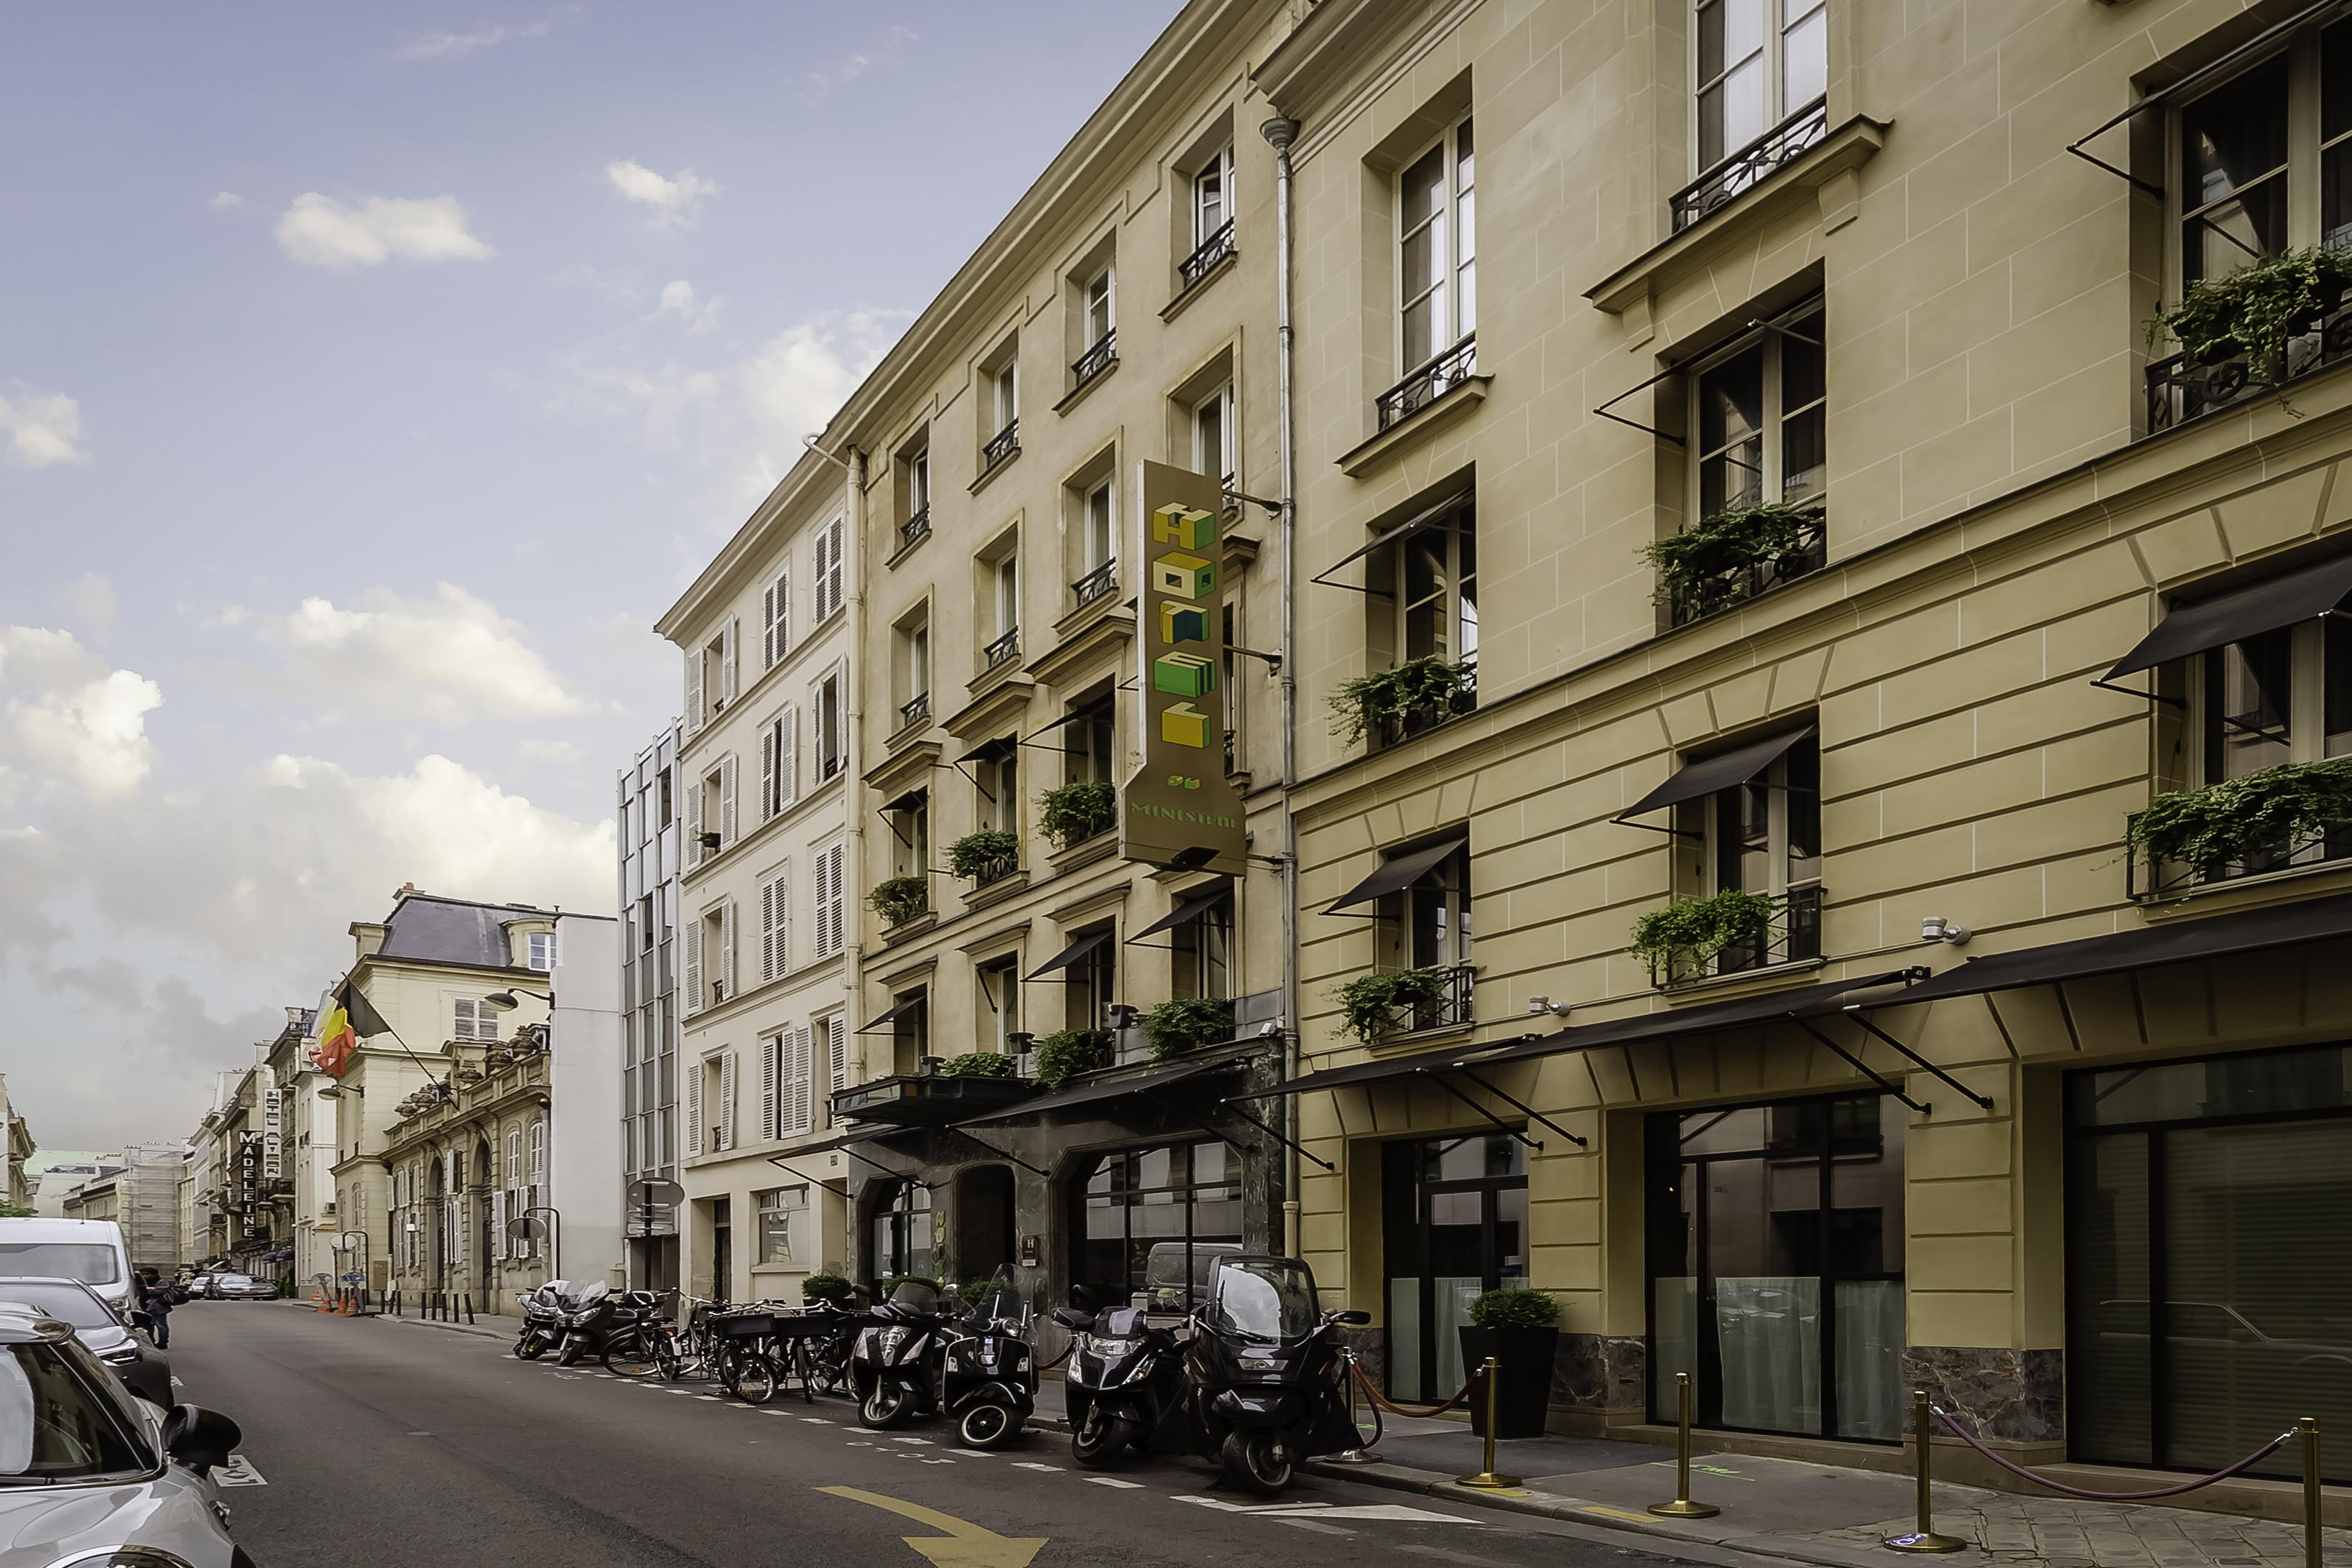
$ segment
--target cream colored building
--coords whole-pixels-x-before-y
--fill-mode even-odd
[[[678,1277],[685,1291],[703,1298],[799,1300],[798,1280],[846,1260],[840,1153],[794,1156],[824,1136],[829,1090],[857,1076],[855,914],[846,881],[865,829],[853,807],[857,705],[852,653],[862,612],[845,471],[813,453],[798,463],[656,626],[684,653],[685,703],[674,801],[682,856],[672,914],[663,887],[649,885],[628,911],[625,942],[673,944],[680,1040],[676,1057],[678,1178],[684,1190]]]
[[[26,1175],[26,1164],[37,1151],[26,1120],[8,1099],[5,1075],[0,1075],[0,1139],[5,1139],[5,1145],[0,1145],[0,1202],[11,1207],[30,1212],[34,1188]]]

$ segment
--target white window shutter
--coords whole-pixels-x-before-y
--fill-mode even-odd
[[[825,1020],[822,1026],[829,1068],[829,1086],[832,1092],[837,1093],[849,1087],[849,1066],[845,1019],[836,1016]]]
[[[720,695],[722,703],[732,704],[737,694],[738,683],[737,670],[738,621],[730,616],[722,628],[721,643]]]
[[[685,935],[684,948],[684,993],[681,1009],[683,1016],[691,1016],[700,1010],[703,996],[703,965],[702,938],[706,925],[698,915],[692,920]]]
[[[782,1135],[779,1116],[780,1096],[783,1087],[781,1081],[783,1068],[784,1038],[779,1035],[764,1038],[761,1043],[761,1136],[763,1141],[772,1141]]]
[[[761,758],[760,818],[762,822],[772,819],[780,810],[780,798],[778,787],[778,756],[781,741],[782,720],[779,716],[761,729],[760,755]]]
[[[695,1059],[688,1066],[685,1112],[687,1124],[686,1153],[690,1155],[698,1155],[704,1152],[705,1137],[703,1095],[705,1063],[701,1059]]]
[[[497,1188],[491,1193],[491,1219],[493,1235],[486,1239],[488,1256],[499,1257],[507,1251],[506,1241],[508,1219],[508,1195],[504,1188]]]
[[[688,648],[685,653],[685,734],[689,737],[698,733],[704,723],[703,659],[700,648]]]
[[[821,622],[831,613],[828,560],[831,533],[829,527],[818,531],[814,539],[814,609],[815,620]]]
[[[720,949],[716,966],[724,998],[730,1000],[736,996],[734,953],[735,949],[734,906],[731,899],[720,904],[719,940]]]
[[[762,883],[761,893],[761,954],[760,973],[762,983],[776,980],[779,972],[775,958],[774,936],[776,922],[774,881]]]
[[[736,840],[736,758],[731,753],[721,759],[719,769],[719,821],[718,825],[722,848],[732,847]]]
[[[732,1150],[735,1145],[735,1113],[737,1081],[737,1052],[730,1049],[719,1056],[720,1077],[719,1094],[719,1103],[717,1108],[713,1126],[717,1135],[718,1148],[721,1151]]]
[[[776,916],[776,927],[774,936],[775,967],[780,977],[790,970],[790,946],[789,862],[772,879]]]
[[[813,1129],[814,1070],[812,1057],[812,1032],[809,1027],[802,1026],[793,1032],[793,1055],[788,1076],[790,1093],[787,1134],[792,1135],[805,1134]]]
[[[688,781],[685,793],[685,862],[688,869],[692,869],[699,864],[702,856],[701,835],[703,829],[702,783],[698,778]]]
[[[545,1181],[547,1174],[547,1144],[548,1124],[543,1118],[532,1124],[530,1129],[530,1176],[534,1188]]]
[[[843,846],[836,844],[821,852],[817,860],[817,945],[821,953],[828,956],[842,949],[845,940],[844,918]]]
[[[783,587],[782,580],[779,578],[770,582],[762,591],[762,669],[772,668],[782,657],[782,650],[779,637],[781,620],[779,601]]]
[[[798,800],[799,779],[797,766],[797,709],[788,705],[780,715],[777,761],[780,785],[779,799],[782,805],[789,806]]]

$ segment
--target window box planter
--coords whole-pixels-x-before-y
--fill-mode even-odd
[[[935,1077],[1008,1079],[1018,1076],[1016,1058],[1004,1053],[984,1051],[975,1051],[940,1062],[934,1071]]]
[[[898,927],[929,913],[927,882],[922,876],[893,876],[878,883],[869,893],[867,905],[890,927]]]
[[[1372,738],[1387,746],[1475,708],[1475,666],[1469,663],[1454,664],[1433,653],[1344,682],[1328,700],[1333,715],[1330,732],[1347,747]]]
[[[1495,1395],[1496,1438],[1503,1439],[1543,1437],[1559,1336],[1559,1302],[1548,1293],[1528,1288],[1507,1287],[1485,1292],[1471,1306],[1472,1322],[1457,1329],[1465,1369],[1476,1372],[1490,1354],[1498,1362]],[[1479,1388],[1469,1400],[1474,1435],[1486,1435],[1486,1391]]]
[[[1060,1088],[1069,1078],[1112,1064],[1114,1040],[1110,1030],[1062,1030],[1037,1039],[1033,1049],[1034,1074],[1038,1084],[1049,1091]]]
[[[1649,964],[1653,984],[1661,988],[1688,984],[1712,974],[1728,974],[1819,956],[1821,892],[1818,884],[1793,888],[1778,897],[1729,888],[1709,897],[1683,899],[1636,919],[1629,939],[1632,952]]]
[[[975,831],[951,842],[947,849],[948,868],[954,875],[972,882],[976,887],[985,887],[1018,869],[1019,840],[1013,831],[991,829]]]
[[[1371,972],[1339,985],[1331,994],[1343,1011],[1343,1028],[1369,1046],[1386,1035],[1468,1025],[1473,1021],[1472,1009],[1475,971],[1469,965]]]
[[[2152,318],[2147,332],[2151,354],[2168,336],[2179,344],[2179,352],[2147,366],[2147,424],[2152,432],[2229,405],[2340,360],[2352,350],[2352,250],[2315,247],[2263,256],[2230,274],[2191,283],[2178,304]]]
[[[2352,827],[2352,763],[2340,760],[2285,764],[2199,789],[2162,794],[2126,821],[2126,844],[2131,851],[2131,896],[2159,895],[2190,886],[2278,870],[2317,849],[2324,859],[2352,852],[2352,840],[2341,831]]]
[[[1058,849],[1066,850],[1109,830],[1117,821],[1117,797],[1114,786],[1103,781],[1079,780],[1045,791],[1037,799],[1043,813],[1041,829]]]
[[[1682,626],[1746,601],[1780,583],[1821,569],[1825,563],[1825,517],[1822,508],[1754,503],[1726,508],[1668,538],[1653,542],[1641,552],[1655,572],[1654,597],[1673,626]]]
[[[1136,1022],[1157,1061],[1164,1059],[1234,1038],[1234,1006],[1228,998],[1171,998],[1139,1014]]]

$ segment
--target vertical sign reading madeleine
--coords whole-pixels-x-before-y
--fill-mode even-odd
[[[1142,767],[1122,792],[1120,852],[1129,860],[1239,874],[1245,865],[1242,807],[1224,772],[1225,737],[1231,709],[1225,685],[1223,632],[1223,492],[1218,479],[1147,461],[1140,465],[1139,632]]]

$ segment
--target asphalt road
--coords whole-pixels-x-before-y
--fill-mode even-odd
[[[1041,1431],[997,1455],[958,1450],[941,1423],[888,1435],[862,1430],[845,1402],[782,1396],[754,1410],[692,1381],[672,1385],[515,1361],[501,1341],[409,1323],[338,1318],[284,1304],[198,1302],[174,1315],[173,1354],[182,1399],[226,1411],[243,1425],[245,1466],[261,1483],[224,1488],[238,1538],[261,1567],[474,1568],[546,1563],[570,1568],[762,1568],[769,1564],[850,1564],[872,1568],[1062,1568],[1281,1562],[1283,1568],[1429,1568],[1433,1560],[1480,1568],[1636,1568],[1674,1561],[1759,1562],[1709,1550],[1670,1560],[1627,1536],[1308,1476],[1274,1507],[1224,1490],[1208,1467],[1154,1458],[1106,1475],[1075,1468],[1060,1436]]]

